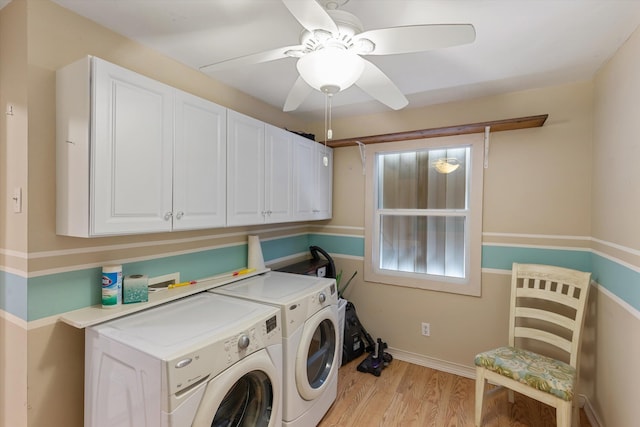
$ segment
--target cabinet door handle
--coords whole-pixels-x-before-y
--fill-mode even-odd
[[[165,212],[164,219],[165,221],[169,221],[172,218],[173,214],[172,212],[167,212],[166,214]]]
[[[180,220],[184,215],[184,212],[180,211],[176,214],[176,219]]]

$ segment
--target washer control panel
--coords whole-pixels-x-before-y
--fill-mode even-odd
[[[217,341],[194,351],[181,355],[167,362],[168,387],[171,394],[180,393],[215,376],[243,358],[259,350],[282,342],[282,332],[280,311],[276,309],[273,315],[246,329],[230,336],[224,337]]]

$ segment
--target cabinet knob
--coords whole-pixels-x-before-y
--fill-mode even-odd
[[[169,221],[172,218],[173,214],[172,212],[167,212],[166,214],[165,212],[164,219],[165,221]]]
[[[184,212],[183,211],[179,211],[176,215],[176,219],[178,219],[178,220],[182,218],[184,216]]]

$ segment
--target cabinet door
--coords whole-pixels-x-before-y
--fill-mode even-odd
[[[330,219],[332,216],[332,188],[333,166],[333,149],[320,144],[316,144],[316,155],[315,159],[316,171],[316,188],[314,209],[314,213],[317,219]],[[324,160],[325,155],[327,159],[326,166]]]
[[[93,58],[93,89],[92,108],[93,113],[91,167],[91,235],[101,235],[167,231],[171,230],[172,186],[173,93],[170,87],[110,63]]]
[[[265,218],[267,222],[284,222],[293,220],[293,200],[293,134],[286,130],[267,124],[265,130],[265,210],[266,214]]]
[[[173,230],[179,230],[221,227],[226,224],[226,109],[214,103],[184,92],[176,90],[175,103],[175,116],[173,208]]]
[[[242,225],[259,224],[264,222],[264,140],[265,130],[264,123],[260,121],[233,111],[229,110],[227,128],[227,164],[228,168],[227,181],[227,225]]]
[[[296,136],[294,140],[294,216],[296,220],[309,220],[314,219],[315,177],[315,152],[317,143],[313,141],[303,137]]]

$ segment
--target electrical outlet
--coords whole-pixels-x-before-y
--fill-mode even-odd
[[[430,323],[422,322],[422,335],[425,336],[430,336]]]

